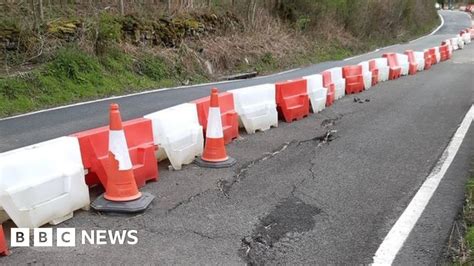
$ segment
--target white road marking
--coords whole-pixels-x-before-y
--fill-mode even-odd
[[[472,105],[455,134],[451,140],[448,146],[444,151],[439,161],[409,204],[385,238],[373,258],[373,265],[388,265],[392,264],[396,256],[411,232],[437,188],[455,157],[469,128],[474,117],[474,105]]]
[[[183,89],[196,87],[207,86],[212,86],[229,83],[243,81],[241,80],[225,80],[227,81],[212,82],[200,84],[181,86],[170,88],[163,88],[135,93],[117,96],[111,96],[111,97],[94,100],[83,102],[67,105],[51,108],[36,111],[18,115],[8,117],[0,119],[0,121],[8,120],[36,114],[51,111],[74,107],[84,105],[100,102],[136,96],[165,91]],[[274,76],[289,73],[298,70],[302,68],[296,68],[285,71],[264,76],[256,77],[250,80],[255,80],[267,78]]]
[[[438,11],[438,16],[439,16],[441,20],[441,24],[433,31],[429,34],[418,38],[409,42],[409,44],[413,43],[429,36],[431,36],[433,35],[440,30],[440,29],[445,23],[444,19],[440,13]],[[402,44],[395,44],[393,45],[377,49],[371,52],[365,54],[359,55],[352,57],[344,59],[343,61],[347,61],[358,58],[364,56],[372,54],[381,51],[379,50],[383,50],[391,48]]]
[[[349,58],[344,59],[343,61],[347,61],[358,58],[364,56],[372,54],[377,52],[381,50],[382,49],[386,49],[394,46],[396,45],[392,45],[390,46],[389,46],[382,48],[375,49],[374,51],[367,53],[359,55],[354,56]]]
[[[8,117],[4,118],[0,118],[0,121],[3,121],[23,117],[45,112],[58,110],[89,104],[111,100],[148,94],[158,92],[181,89],[189,88],[201,86],[207,86],[216,85],[234,82],[238,82],[240,80],[231,80],[227,81],[213,82],[208,83],[182,86],[171,88],[163,88],[147,91],[118,96],[113,96],[111,97],[94,100],[72,104],[40,110],[22,114]],[[379,48],[371,52],[344,59],[343,61],[346,61],[377,52],[381,50],[391,48],[400,44],[395,44],[387,47]],[[300,68],[296,68],[285,71],[264,76],[256,77],[254,79],[261,79],[283,74],[299,70]],[[444,20],[440,14],[438,13],[442,20],[442,24],[434,31],[429,36],[435,33],[444,24]]]
[[[208,83],[192,85],[175,87],[171,88],[163,88],[152,90],[134,93],[125,95],[115,96],[89,101],[83,102],[62,106],[31,112],[14,116],[12,116],[0,119],[0,121],[8,120],[22,117],[36,114],[51,111],[74,107],[94,103],[117,99],[142,95],[158,92],[173,90],[182,89],[201,86],[216,85],[233,82],[237,82],[234,80],[230,80],[228,81],[224,81]]]
[[[432,32],[429,35],[423,36],[417,39],[411,41],[408,43],[412,43],[422,39],[426,37],[434,35],[437,31],[438,32],[445,23],[443,16],[438,12],[438,16],[439,16],[441,20],[441,24]]]

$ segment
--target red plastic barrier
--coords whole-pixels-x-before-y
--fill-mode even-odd
[[[221,114],[223,131],[225,144],[232,142],[232,140],[238,138],[239,134],[238,132],[239,124],[238,119],[238,115],[235,110],[233,97],[232,93],[227,92],[219,93],[219,103]],[[206,132],[208,121],[208,115],[210,104],[210,96],[196,100],[192,102],[196,104],[198,115],[199,123],[203,128],[204,132],[204,136],[206,136],[205,132]]]
[[[445,61],[451,58],[451,55],[449,51],[449,45],[446,41],[442,41],[441,44],[441,46],[439,48],[439,52],[441,55],[441,61]]]
[[[376,61],[374,60],[370,60],[369,63],[369,71],[373,72],[372,73],[372,86],[374,86],[378,84],[379,71],[377,67]]]
[[[3,226],[0,222],[0,256],[8,256],[10,253],[7,242],[5,238],[4,229],[3,231]]]
[[[428,50],[424,51],[424,53],[425,65],[424,70],[429,70],[431,67],[432,63],[431,63],[432,61],[431,56]]]
[[[452,58],[453,51],[452,48],[451,43],[444,42],[444,43],[447,47],[448,55],[448,60]],[[451,50],[450,48],[451,46]]]
[[[436,48],[429,48],[429,54],[431,58],[431,64],[433,65],[439,63],[437,62],[436,53]]]
[[[401,68],[399,64],[395,53],[387,53],[382,55],[384,56],[382,57],[387,58],[387,59],[389,67],[389,79],[392,80],[396,79],[401,77]]]
[[[304,79],[299,79],[297,80],[293,80],[281,82],[275,84],[276,88],[276,98],[277,108],[279,112],[283,117],[287,123],[297,120],[301,119],[309,115],[309,98],[307,92],[307,81]]]
[[[346,82],[346,94],[350,94],[362,92],[364,89],[364,83],[362,71],[363,71],[362,66],[358,65],[352,65],[350,66],[344,66],[343,69],[343,77],[345,78]]]
[[[326,89],[327,87],[327,93],[326,106],[328,107],[332,105],[334,103],[335,99],[335,85],[332,81],[331,72],[329,71],[325,71],[322,73],[323,81],[323,85]]]
[[[468,4],[466,7],[465,11],[469,13],[470,13],[474,12],[474,5],[472,4]]]
[[[155,154],[156,147],[154,143],[151,120],[142,118],[128,121],[123,123],[123,127],[126,138],[130,156],[133,166],[133,171],[138,188],[144,186],[147,181],[156,181],[159,177],[157,162]],[[82,159],[84,166],[88,171],[86,178],[86,183],[90,186],[101,184],[105,187],[108,178],[106,174],[104,166],[107,162],[108,153],[109,126],[93,129],[77,133],[71,136],[77,137],[79,141]]]
[[[447,44],[442,44],[439,49],[441,57],[441,61],[445,61],[449,59],[450,57],[449,52],[449,48]]]
[[[418,65],[416,60],[414,56],[413,50],[406,50],[404,54],[408,56],[409,66],[409,74],[411,75],[415,75],[417,73]]]

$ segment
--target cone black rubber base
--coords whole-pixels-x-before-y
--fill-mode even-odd
[[[234,158],[230,157],[227,157],[229,158],[225,161],[219,162],[211,162],[205,161],[200,158],[195,159],[195,164],[196,164],[201,167],[208,168],[227,168],[232,166],[236,164],[236,160]]]
[[[96,200],[91,203],[91,206],[94,210],[104,212],[128,213],[133,213],[142,212],[146,210],[156,196],[146,192],[142,192],[142,196],[136,200],[120,202],[115,201],[111,201],[104,198],[104,194],[100,195]]]

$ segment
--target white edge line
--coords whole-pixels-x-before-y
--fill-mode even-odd
[[[347,61],[355,59],[360,57],[369,55],[380,51],[383,50],[388,49],[399,45],[401,44],[394,44],[392,45],[380,48],[375,49],[374,51],[359,55],[354,56],[349,58],[344,59],[343,61]]]
[[[117,96],[111,96],[111,97],[94,100],[83,102],[67,105],[51,108],[41,110],[27,113],[13,116],[0,119],[0,121],[8,120],[22,117],[36,114],[51,111],[74,107],[88,104],[105,101],[117,99],[142,95],[158,92],[172,90],[183,89],[193,87],[202,86],[215,85],[233,82],[236,80],[230,80],[228,81],[224,81],[208,83],[175,87],[171,88],[162,88],[146,91],[129,94]]]
[[[41,113],[51,111],[59,110],[89,104],[106,101],[141,95],[145,95],[151,93],[188,88],[202,86],[216,85],[241,81],[239,80],[229,80],[227,81],[211,82],[207,83],[190,85],[185,86],[181,86],[170,88],[161,88],[153,90],[146,91],[123,95],[117,96],[113,96],[106,98],[88,101],[67,105],[50,108],[31,112],[12,116],[4,118],[0,118],[0,121],[4,121],[23,117]],[[379,48],[371,52],[367,53],[344,59],[343,61],[348,61],[360,57],[372,54],[381,50],[391,48],[400,44],[395,44],[387,47]],[[257,77],[253,79],[260,79],[288,73],[298,70],[302,68],[296,68],[285,71],[264,76]],[[438,14],[442,20],[442,24],[433,32],[429,35],[421,37],[420,39],[432,35],[442,27],[445,21],[438,11]]]
[[[441,24],[433,31],[429,34],[424,36],[422,36],[414,40],[409,41],[408,43],[410,44],[414,42],[418,41],[429,36],[431,36],[438,32],[445,23],[444,19],[440,13],[439,11],[438,13],[437,13],[441,20]],[[393,44],[395,45],[386,46],[388,47],[379,48],[371,52],[344,59],[343,61],[348,61],[360,57],[372,54],[380,51],[381,50],[388,49],[402,44]]]
[[[441,24],[432,32],[428,35],[426,35],[416,39],[409,42],[410,44],[414,42],[433,35],[440,30],[443,25],[444,27],[445,22],[443,16],[439,13],[441,12],[438,12],[438,16],[439,16],[441,20]]]
[[[198,84],[182,86],[175,87],[169,88],[162,88],[146,91],[129,94],[116,96],[88,101],[67,105],[50,108],[13,116],[8,117],[0,119],[0,121],[4,121],[22,117],[28,116],[45,112],[59,110],[88,104],[106,101],[124,98],[148,94],[158,92],[173,90],[183,89],[195,87],[216,85],[229,83],[236,82],[244,80],[245,79],[239,79],[237,80],[230,80]],[[302,68],[296,68],[285,71],[268,75],[256,77],[252,80],[267,78],[274,76],[289,73],[298,70]]]
[[[444,176],[454,159],[461,145],[463,140],[467,133],[474,117],[474,104],[471,107],[465,116],[462,122],[447,147],[444,151],[440,159],[432,171],[413,198],[405,210],[391,229],[376,252],[373,258],[373,265],[388,265],[392,264],[396,256],[416,224],[417,221],[423,212]]]
[[[378,48],[371,52],[366,53],[364,54],[358,55],[344,59],[343,61],[347,61],[358,58],[364,56],[369,55],[376,52],[380,51],[381,49],[385,49],[390,47],[395,45],[393,45],[383,48]]]

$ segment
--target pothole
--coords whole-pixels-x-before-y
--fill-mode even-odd
[[[239,252],[240,256],[250,265],[261,265],[265,263],[271,255],[271,250],[277,246],[280,242],[284,242],[286,246],[291,245],[300,238],[299,234],[312,230],[315,225],[314,216],[320,214],[321,210],[313,205],[307,204],[297,197],[291,196],[277,205],[275,209],[266,216],[260,220],[260,222],[253,231],[253,234],[242,239],[242,246]]]

